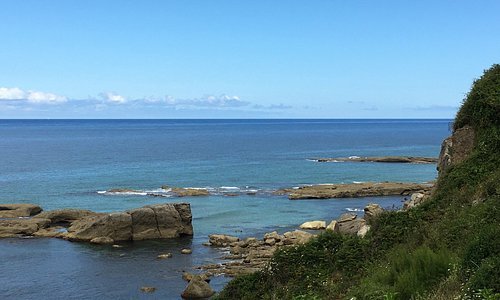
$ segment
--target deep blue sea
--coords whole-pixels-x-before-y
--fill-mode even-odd
[[[401,197],[290,201],[284,196],[271,195],[275,189],[311,184],[374,181],[425,182],[436,179],[435,165],[369,163],[319,163],[307,159],[321,157],[380,156],[394,155],[438,157],[441,141],[449,134],[449,120],[0,120],[0,203],[35,203],[48,210],[62,208],[81,208],[105,212],[123,210],[161,202],[191,202],[195,237],[169,240],[130,243],[119,249],[51,239],[0,239],[0,299],[178,299],[186,284],[181,278],[182,271],[191,271],[194,266],[217,261],[222,254],[217,250],[202,246],[210,233],[225,233],[244,237],[259,235],[272,230],[287,231],[306,221],[322,219],[328,222],[349,210],[361,209],[369,202],[380,203],[383,207],[401,206]],[[129,188],[144,191],[157,191],[162,185],[209,188],[213,193],[210,197],[162,198],[139,195],[105,195],[102,191],[117,188]],[[227,280],[221,276],[212,280],[213,288],[221,289]],[[138,289],[144,285],[155,286],[158,290],[152,294],[143,294]],[[157,261],[156,254],[172,251],[173,259]],[[179,250],[186,247],[193,248],[193,255],[179,255]],[[245,191],[254,191],[257,195],[246,195]]]

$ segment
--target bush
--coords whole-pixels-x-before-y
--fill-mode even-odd
[[[411,252],[403,248],[397,248],[389,254],[387,262],[374,268],[373,273],[363,280],[358,294],[355,290],[354,295],[361,299],[375,299],[390,295],[396,299],[409,299],[425,292],[447,275],[451,266],[453,257],[449,251],[443,249],[434,251],[427,247],[423,246]]]

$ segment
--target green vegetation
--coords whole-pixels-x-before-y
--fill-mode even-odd
[[[304,245],[282,249],[275,254],[267,269],[253,274],[236,278],[218,295],[218,299],[454,299],[500,299],[500,167],[500,65],[494,65],[479,79],[475,81],[455,120],[454,130],[471,125],[475,133],[474,149],[465,161],[449,168],[444,174],[440,174],[434,195],[421,205],[406,212],[386,212],[374,221],[371,230],[364,239],[327,232]]]

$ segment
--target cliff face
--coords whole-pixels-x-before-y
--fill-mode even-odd
[[[454,131],[452,135],[444,140],[442,144],[437,167],[440,176],[445,173],[448,168],[454,165],[456,165],[462,162],[469,156],[472,151],[474,147],[475,139],[475,133],[474,129],[470,126],[465,126]]]

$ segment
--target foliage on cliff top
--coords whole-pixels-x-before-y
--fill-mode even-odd
[[[481,78],[475,81],[462,106],[458,112],[454,124],[454,130],[469,125],[476,129],[500,125],[500,64],[495,64],[489,69],[485,71]]]
[[[471,126],[476,133],[475,146],[469,157],[462,163],[451,167],[439,177],[437,187],[432,197],[423,204],[408,211],[384,213],[373,222],[371,230],[364,239],[327,232],[305,245],[278,251],[266,270],[234,279],[218,296],[219,299],[431,299],[500,299],[500,114],[500,65],[494,65],[478,80],[474,82],[472,89],[459,112],[454,125],[456,130],[466,125]]]

